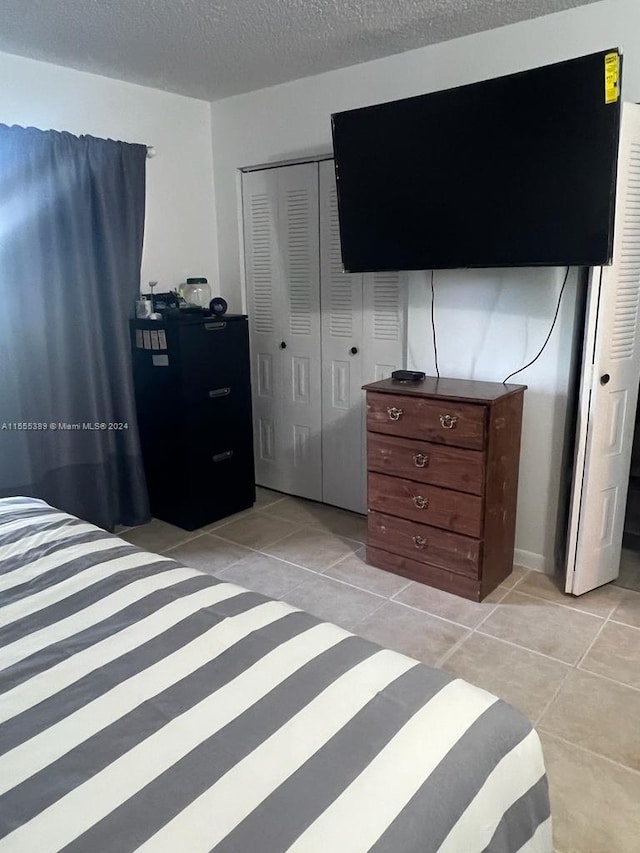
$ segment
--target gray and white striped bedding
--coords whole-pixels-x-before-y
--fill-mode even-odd
[[[548,853],[552,848],[547,784],[538,737],[521,714],[485,691],[373,644],[289,606],[135,548],[116,537],[30,498],[0,500],[0,853],[126,853],[130,851],[245,853],[432,853]]]

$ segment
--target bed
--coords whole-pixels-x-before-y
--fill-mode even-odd
[[[548,853],[553,849],[547,783],[538,736],[520,712],[481,689],[369,642],[292,607],[134,547],[110,534],[32,498],[9,498],[0,503],[0,853],[124,853],[135,850],[174,853],[365,853]]]

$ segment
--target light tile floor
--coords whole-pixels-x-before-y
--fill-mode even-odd
[[[259,489],[255,508],[191,533],[158,521],[119,534],[132,543],[298,606],[381,644],[447,670],[498,695],[522,710],[535,723],[543,742],[551,789],[556,853],[638,853],[640,849],[640,591],[610,585],[578,598],[564,595],[550,577],[515,566],[512,575],[480,605],[370,567],[364,563],[365,518],[344,511]],[[626,565],[622,576],[627,587],[634,573]]]

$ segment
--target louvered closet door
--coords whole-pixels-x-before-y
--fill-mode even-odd
[[[404,368],[406,313],[407,275],[401,272],[379,272],[365,274],[363,278],[363,338],[366,357],[363,361],[363,383],[368,383],[391,377],[393,370]]]
[[[364,421],[362,385],[363,335],[362,306],[362,274],[343,274],[341,255],[334,163],[331,159],[320,163],[320,219],[322,334],[322,393],[323,501],[357,512],[364,512],[365,500],[362,459]]]
[[[243,176],[243,199],[248,307],[251,335],[256,477],[259,484],[285,492],[317,500],[322,498],[319,267],[318,180],[317,164],[303,164],[248,173]]]
[[[406,275],[402,273],[346,274],[342,272],[334,164],[325,160],[320,166],[321,282],[322,320],[323,438],[323,498],[325,502],[362,513],[366,507],[365,420],[363,384],[387,377],[404,363],[404,325],[406,294]]]
[[[624,103],[619,148],[613,262],[611,266],[592,269],[590,280],[576,442],[577,446],[569,529],[566,591],[581,594],[612,580],[618,576],[640,372],[640,106]]]

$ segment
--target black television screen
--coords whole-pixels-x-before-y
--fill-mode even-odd
[[[334,114],[332,122],[343,265],[348,272],[507,266],[601,265],[611,263],[618,139],[620,122],[619,75],[621,57],[615,49],[463,87]]]

